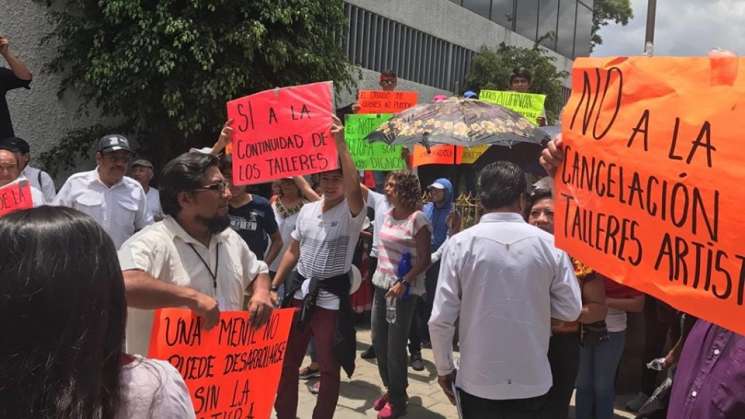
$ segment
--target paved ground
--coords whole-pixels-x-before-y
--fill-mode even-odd
[[[370,361],[359,358],[359,354],[371,344],[369,329],[358,328],[358,355],[355,373],[351,379],[347,379],[343,373],[339,399],[335,417],[341,419],[376,418],[376,413],[372,408],[372,403],[382,393],[382,386],[374,359]],[[444,395],[436,381],[436,373],[431,350],[424,349],[422,354],[425,362],[425,371],[417,372],[409,368],[409,384],[408,393],[410,397],[406,419],[426,419],[457,418],[457,412]],[[316,399],[314,395],[309,392],[305,380],[300,386],[298,417],[302,419],[311,418]],[[621,410],[616,410],[616,419],[627,418],[633,418],[634,415]],[[618,397],[617,407],[630,397]],[[303,365],[308,365],[307,358]],[[569,416],[573,418],[572,411]]]

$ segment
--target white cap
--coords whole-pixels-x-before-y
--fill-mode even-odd
[[[428,187],[431,188],[439,189],[443,190],[446,189],[445,185],[441,184],[443,183],[435,182]]]

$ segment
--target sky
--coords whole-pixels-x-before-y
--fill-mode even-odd
[[[739,55],[745,55],[745,0],[657,0],[654,55],[693,56],[705,55],[709,50],[716,47],[730,50]],[[609,24],[601,29],[600,35],[603,39],[603,44],[595,48],[592,56],[639,55],[643,54],[647,9],[647,0],[631,0],[634,17],[627,25]]]

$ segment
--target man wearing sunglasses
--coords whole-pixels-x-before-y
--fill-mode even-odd
[[[133,179],[124,176],[132,154],[129,142],[123,135],[111,134],[101,138],[97,144],[96,153],[97,167],[93,170],[72,175],[63,185],[52,204],[74,208],[93,217],[111,237],[117,249],[136,231],[153,222],[152,216],[147,212],[147,197],[141,185]]]
[[[229,187],[221,173],[215,156],[197,152],[185,153],[166,164],[160,176],[160,195],[164,219],[140,231],[124,243],[119,251],[119,258],[124,278],[128,305],[127,338],[127,352],[147,355],[153,309],[168,307],[187,307],[203,318],[203,326],[209,329],[217,324],[220,311],[243,310],[244,290],[251,295],[248,306],[253,325],[258,326],[266,322],[273,307],[270,295],[270,282],[267,265],[258,259],[239,235],[229,227],[228,205],[231,195]]]

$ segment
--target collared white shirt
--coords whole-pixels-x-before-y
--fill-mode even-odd
[[[50,175],[40,169],[27,165],[22,171],[21,175],[28,179],[32,186],[41,191],[44,197],[44,202],[51,203],[54,199],[56,195],[56,190],[54,182]]]
[[[159,190],[155,188],[150,187],[146,193],[148,212],[155,222],[155,220],[161,220],[163,217],[163,213],[160,201],[160,197]]]
[[[553,236],[525,222],[520,214],[513,213],[489,213],[482,217],[480,223],[451,237],[443,255],[433,310],[429,326],[435,362],[439,376],[453,372],[452,341],[455,330],[455,322],[459,319],[460,359],[455,385],[471,395],[492,400],[521,399],[540,396],[548,392],[553,382],[547,357],[551,318],[567,321],[575,321],[581,313],[581,294],[572,264],[567,254],[554,246]]]
[[[296,223],[296,229],[292,232],[291,237],[299,242],[300,254],[297,266],[297,272],[306,279],[301,289],[296,292],[294,297],[300,299],[304,298],[309,289],[310,278],[327,279],[350,272],[355,248],[366,217],[364,209],[354,217],[346,199],[334,207],[323,212],[323,200],[305,204],[300,211]],[[324,290],[320,290],[316,302],[317,306],[331,310],[339,310],[339,298]]]
[[[166,216],[164,220],[153,224],[138,232],[123,244],[118,253],[122,270],[141,270],[162,281],[176,285],[191,288],[216,299],[221,311],[242,310],[244,291],[258,274],[269,273],[266,264],[258,260],[238,234],[229,228],[218,234],[212,236],[208,247],[192,237],[171,216]],[[147,355],[149,336],[152,325],[152,311],[129,308],[127,326],[127,352]],[[211,272],[216,274],[216,281],[212,276]]]
[[[142,229],[154,221],[147,211],[147,199],[144,191],[138,182],[128,177],[124,176],[120,182],[110,187],[106,186],[99,178],[98,169],[90,171],[78,173],[71,176],[62,187],[53,202],[54,205],[74,208],[93,217],[111,237],[117,250],[135,231]]]

